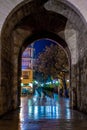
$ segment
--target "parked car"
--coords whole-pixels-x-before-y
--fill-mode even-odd
[[[21,90],[21,94],[24,95],[26,95],[28,93],[27,89],[23,87]]]
[[[33,88],[30,86],[24,86],[26,87],[22,87],[21,94],[24,95],[32,94],[33,92]]]

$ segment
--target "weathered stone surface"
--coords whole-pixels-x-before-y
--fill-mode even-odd
[[[71,80],[71,91],[72,95],[71,100],[71,104],[75,105],[78,109],[82,111],[87,112],[87,97],[86,99],[87,93],[87,42],[87,28],[86,24],[87,16],[86,18],[87,13],[83,11],[85,11],[87,2],[86,0],[84,0],[79,3],[79,0],[75,1],[76,0],[72,0],[72,4],[76,3],[76,7],[80,9],[81,9],[79,13],[74,6],[73,6],[69,3],[65,1],[55,0],[48,0],[47,2],[28,0],[30,1],[25,1],[20,5],[14,9],[6,20],[4,25],[2,29],[0,45],[0,70],[1,68],[0,75],[0,93],[1,101],[2,101],[0,105],[0,114],[2,114],[10,110],[15,108],[19,105],[20,95],[20,89],[21,63],[21,56],[22,52],[26,47],[29,44],[35,40],[37,40],[36,34],[40,31],[41,32],[51,32],[54,37],[55,42],[56,40],[56,36],[60,37],[59,44],[63,47],[64,47],[68,55],[69,58],[70,56],[69,62],[71,61],[70,67],[71,71],[70,73],[71,77],[70,82]],[[1,15],[0,20],[1,26],[11,9],[17,5],[21,0],[16,1],[16,0],[12,1],[6,0],[5,2],[1,0],[0,2],[2,2],[2,6],[5,5],[5,11],[3,11],[6,15],[3,15],[2,10],[1,3],[0,5],[0,9]],[[47,34],[46,38],[52,39],[52,37],[48,35]],[[84,13],[85,19],[82,16],[80,12]],[[8,8],[9,3],[10,4],[12,5]],[[27,43],[25,42],[28,37]],[[83,8],[82,6],[81,4],[83,4]],[[39,36],[39,38],[43,38],[41,37]],[[45,37],[45,35],[42,36]],[[32,37],[33,35],[34,39]]]

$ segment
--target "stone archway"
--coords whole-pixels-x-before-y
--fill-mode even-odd
[[[43,31],[50,32],[54,33],[55,35],[59,36],[66,42],[71,54],[71,88],[74,88],[76,92],[77,97],[75,105],[77,105],[77,108],[82,111],[87,112],[87,100],[86,98],[87,92],[83,90],[86,89],[86,85],[87,86],[86,82],[87,78],[87,73],[86,69],[87,59],[86,52],[87,54],[86,33],[87,29],[86,24],[83,19],[81,14],[72,6],[67,2],[62,1],[58,0],[52,1],[54,0],[47,0],[43,2],[40,0],[36,1],[33,0],[26,2],[23,3],[23,2],[19,5],[11,12],[6,20],[2,29],[1,38],[1,88],[0,95],[1,99],[0,106],[0,114],[3,114],[9,111],[18,107],[19,106],[18,85],[20,81],[20,76],[18,76],[18,59],[20,48],[23,47],[23,43],[26,38]],[[72,95],[71,103],[72,102],[73,104],[73,102],[74,96]],[[79,25],[78,23],[79,20]]]
[[[20,65],[21,67],[21,63],[22,61],[21,60],[22,54],[27,47],[27,45],[28,47],[30,43],[31,44],[38,40],[42,40],[43,39],[48,40],[53,42],[62,48],[65,52],[69,62],[68,61],[68,65],[71,71],[71,58],[70,51],[68,47],[66,42],[59,36],[51,32],[46,31],[43,31],[35,33],[30,36],[27,37],[24,41],[21,47],[19,52],[18,63],[18,76],[19,78],[18,79],[20,80],[18,85],[19,91],[19,97],[20,97],[20,89],[21,79],[20,81],[21,73],[21,69]],[[71,76],[70,71],[69,72],[69,76]],[[19,102],[20,102],[20,98],[19,98]],[[71,96],[70,97],[71,99]]]

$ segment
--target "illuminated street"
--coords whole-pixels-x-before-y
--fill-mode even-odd
[[[40,91],[35,91],[35,94],[32,96],[30,95],[26,97],[22,97],[21,100],[20,112],[19,110],[18,110],[13,113],[13,112],[10,113],[6,115],[1,119],[0,120],[0,130],[54,130],[52,129],[57,130],[87,130],[87,115],[81,113],[76,111],[77,110],[71,110],[69,106],[69,98],[58,97],[58,95],[53,93],[44,91],[44,93],[39,90]]]

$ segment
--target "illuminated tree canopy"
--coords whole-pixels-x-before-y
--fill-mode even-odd
[[[50,46],[46,46],[46,48],[44,52],[40,53],[36,62],[36,70],[39,72],[43,73],[45,77],[46,77],[50,76],[54,78],[59,78],[57,77],[61,76],[61,73],[66,74],[64,73],[68,72],[68,60],[67,56],[65,52],[59,45],[55,44],[56,45],[52,44]]]

